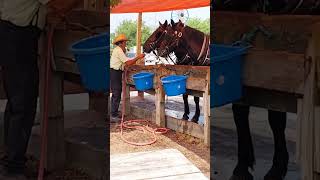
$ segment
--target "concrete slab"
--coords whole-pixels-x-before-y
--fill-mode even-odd
[[[199,169],[195,166],[179,151],[175,149],[166,149],[162,150],[143,152],[125,154],[115,155],[111,155],[110,160],[110,180],[124,180],[131,179],[129,180],[148,179],[163,179],[167,180],[171,179],[180,180],[195,180],[193,179],[202,180],[207,180],[208,178],[203,175]]]

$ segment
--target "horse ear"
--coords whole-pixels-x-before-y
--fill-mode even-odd
[[[171,25],[173,26],[175,23],[172,18],[171,20]]]
[[[159,20],[159,25],[162,26],[161,22]]]
[[[164,25],[167,26],[168,24],[167,20],[166,19]]]

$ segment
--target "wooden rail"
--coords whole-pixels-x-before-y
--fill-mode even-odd
[[[254,106],[286,112],[293,112],[298,114],[297,142],[298,146],[297,150],[302,167],[303,174],[302,179],[319,180],[320,169],[319,146],[320,135],[316,129],[319,129],[319,119],[320,89],[319,44],[320,16],[302,15],[277,15],[271,16],[262,14],[230,12],[211,12],[212,36],[212,42],[223,44],[230,44],[239,40],[244,33],[249,33],[255,26],[263,26],[272,34],[271,38],[265,36],[260,33],[253,42],[253,49],[250,49],[248,55],[244,58],[243,73],[244,92],[242,102]]]

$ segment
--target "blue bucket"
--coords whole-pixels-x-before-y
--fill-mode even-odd
[[[82,82],[86,88],[88,90],[96,92],[107,92],[109,89],[109,60],[110,56],[109,50],[110,52],[109,45],[109,34],[107,33],[98,35],[83,39],[73,44],[70,49],[73,53],[79,69]]]
[[[144,91],[150,89],[154,88],[153,87],[153,83],[154,73],[146,72],[141,72],[136,74],[135,74],[131,77],[133,78],[136,89],[140,91]]]
[[[167,96],[175,96],[180,95],[186,93],[186,82],[187,76],[181,75],[172,75],[162,78],[161,79],[164,89],[165,92]]]
[[[210,107],[218,107],[232,102],[240,99],[242,95],[242,62],[243,56],[247,51],[249,47],[241,47],[214,44],[210,46],[210,51],[211,57],[210,57],[211,85],[210,89],[211,94],[210,99]]]

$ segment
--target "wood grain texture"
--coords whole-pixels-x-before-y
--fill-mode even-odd
[[[111,155],[110,160],[110,174],[111,180],[130,179],[168,179],[188,179],[207,180],[207,179],[196,166],[193,165],[182,153],[177,150],[173,149],[165,149],[163,150],[144,152],[133,153],[117,155]]]

